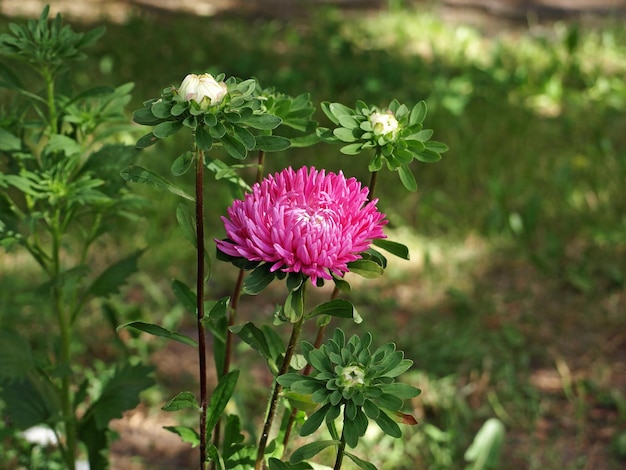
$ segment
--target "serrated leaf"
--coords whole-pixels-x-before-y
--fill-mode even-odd
[[[150,375],[153,371],[153,367],[140,364],[136,365],[125,364],[116,368],[113,374],[107,381],[103,387],[99,397],[96,400],[87,410],[85,417],[94,416],[97,428],[102,429],[107,428],[109,423],[112,419],[121,418],[124,411],[132,409],[139,403],[139,394],[141,392],[154,384],[154,380]]]
[[[106,297],[119,291],[120,287],[125,284],[129,276],[137,271],[137,262],[139,258],[146,250],[140,250],[123,259],[118,261],[110,266],[97,277],[86,292],[85,296],[90,295],[97,297]]]
[[[131,182],[148,184],[158,189],[164,190],[188,200],[194,201],[194,198],[156,173],[140,166],[132,165],[121,171],[121,176],[126,180]]]
[[[139,321],[132,321],[119,326],[115,330],[119,331],[124,328],[132,328],[150,334],[154,336],[161,337],[179,342],[193,347],[197,347],[197,342],[193,339],[185,335],[171,331],[158,325]]]
[[[340,441],[332,440],[322,440],[303,445],[294,451],[290,457],[289,461],[293,464],[307,460],[313,457],[325,449],[331,446],[338,446],[340,443]]]
[[[181,410],[190,408],[199,409],[199,406],[195,396],[192,392],[185,391],[179,393],[174,397],[167,402],[161,409],[168,412]]]
[[[54,422],[61,415],[58,391],[51,384],[49,380],[35,373],[30,373],[20,379],[8,383],[4,382],[0,388],[0,398],[4,403],[3,413],[10,421],[14,428],[22,430],[38,424]]]
[[[0,383],[13,380],[13,379],[22,378],[34,368],[34,362],[30,345],[25,339],[14,330],[2,329],[0,332],[0,344],[2,344],[2,348],[0,348]]]

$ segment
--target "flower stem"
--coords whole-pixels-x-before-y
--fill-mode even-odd
[[[196,149],[196,194],[195,194],[197,253],[197,320],[199,364],[200,398],[200,470],[204,470],[206,461],[207,433],[206,426],[208,401],[207,396],[206,357],[206,336],[203,322],[204,316],[204,279],[205,275],[204,268],[204,213],[203,196],[204,162],[204,154],[202,150]]]
[[[283,439],[283,448],[286,449],[290,439],[298,408],[292,408],[290,416],[285,427],[285,433]],[[314,342],[314,348],[319,349],[323,341],[326,328],[328,323],[321,325],[318,329],[315,341]],[[308,362],[301,374],[306,376],[310,374],[312,370],[312,367]],[[330,300],[333,300],[337,298],[339,294],[339,288],[335,287],[331,295]]]
[[[368,198],[370,201],[373,199],[376,186],[378,171],[372,171],[370,175],[370,181],[368,187],[369,187],[369,191]]]
[[[275,416],[279,397],[282,387],[275,379],[274,381],[273,391],[270,400],[267,416],[257,450],[257,456],[255,466],[255,470],[262,470],[264,465],[264,454],[272,424]],[[304,314],[293,326],[291,335],[282,364],[277,376],[284,375],[289,370],[289,366],[295,350],[298,344],[304,322]]]
[[[343,429],[342,432],[342,436],[341,434],[340,444],[338,448],[337,453],[335,464],[333,468],[333,470],[340,470],[343,460],[346,445],[346,441],[345,439]]]

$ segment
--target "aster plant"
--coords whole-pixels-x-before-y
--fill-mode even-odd
[[[415,419],[401,411],[403,400],[415,397],[419,390],[393,381],[412,365],[391,343],[370,352],[371,334],[345,341],[345,334],[338,328],[328,343],[324,344],[325,329],[333,317],[358,323],[363,321],[355,306],[339,294],[351,292],[345,274],[354,273],[370,279],[383,275],[388,261],[380,250],[408,259],[408,248],[387,238],[383,230],[388,222],[373,195],[376,174],[384,165],[399,172],[404,185],[414,190],[408,165],[412,160],[435,161],[446,146],[428,141],[433,132],[421,129],[427,109],[422,102],[410,109],[394,100],[386,110],[358,103],[355,111],[337,103],[321,105],[337,129],[319,128],[312,118],[314,110],[307,92],[293,98],[271,88],[262,88],[256,80],[205,74],[190,74],[177,86],[165,87],[158,97],[147,100],[134,115],[135,122],[152,128],[136,144],[143,149],[184,130],[191,134],[191,150],[172,160],[171,174],[182,177],[194,168],[195,194],[191,195],[147,167],[130,166],[121,173],[129,181],[149,184],[183,198],[175,216],[198,254],[195,289],[176,279],[171,286],[180,302],[196,315],[198,340],[153,324],[134,321],[122,326],[198,347],[200,393],[181,392],[164,405],[164,410],[196,409],[200,416],[199,427],[171,426],[166,428],[200,450],[200,469],[269,468],[273,470],[313,468],[306,462],[327,447],[337,447],[335,469],[341,468],[344,455],[366,470],[376,468],[345,448],[356,447],[372,419],[390,436],[401,436],[397,422],[415,425]],[[232,350],[236,338],[252,346],[265,360],[273,379],[262,427],[256,442],[247,444],[241,430],[241,417],[224,411],[235,391],[240,371],[236,370]],[[351,154],[374,150],[369,166],[372,176],[369,188],[354,178],[313,167],[289,168],[264,176],[265,153],[327,142],[346,142],[341,152]],[[234,265],[239,271],[231,296],[208,301],[205,287],[212,273],[204,236],[203,188],[206,169],[231,187],[234,198],[222,220],[225,236],[215,240],[217,259]],[[240,295],[261,295],[275,281],[286,288],[285,301],[275,309],[272,325],[257,325],[251,321],[241,322],[237,315]],[[302,437],[314,433],[324,421],[332,439],[308,444],[293,451],[289,449],[292,429],[299,427]],[[320,287],[329,281],[334,286],[330,299],[310,309],[306,300],[306,290]],[[207,344],[212,343],[218,385],[210,392],[207,385]],[[314,343],[300,341],[307,321],[316,321],[319,331]],[[245,167],[256,167],[256,178],[250,185],[239,172]],[[276,329],[283,325],[291,328],[286,344]],[[271,432],[275,420],[280,422],[277,436]],[[283,419],[276,419],[283,403]],[[253,153],[257,161],[245,163]],[[291,453],[289,460],[282,460],[285,453]]]

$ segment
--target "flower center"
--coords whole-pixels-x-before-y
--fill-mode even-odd
[[[359,388],[365,385],[365,372],[361,366],[357,365],[343,367],[339,374],[339,385],[345,389],[349,389],[355,387]]]
[[[298,208],[292,209],[292,212],[295,216],[296,223],[315,229],[326,229],[329,225],[329,218],[331,214],[331,210],[322,208],[315,209],[310,207]]]

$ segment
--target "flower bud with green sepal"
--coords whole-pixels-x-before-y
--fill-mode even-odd
[[[403,400],[413,398],[419,394],[420,390],[410,385],[394,382],[395,378],[410,368],[413,362],[405,358],[403,352],[396,350],[394,343],[388,343],[371,352],[370,347],[373,338],[368,332],[362,339],[355,335],[346,342],[345,335],[341,329],[337,329],[328,343],[316,350],[310,343],[302,342],[303,355],[314,371],[309,376],[293,373],[282,375],[277,380],[287,391],[309,395],[312,401],[320,405],[318,409],[310,415],[300,431],[301,435],[306,436],[316,431],[325,419],[329,430],[335,439],[340,439],[334,427],[334,420],[343,413],[343,436],[347,444],[354,448],[367,429],[369,422],[368,418],[374,420],[385,433],[394,437],[401,437],[402,433],[394,417],[400,417],[399,421],[416,423],[400,411],[403,405]]]
[[[325,102],[320,106],[331,122],[337,126],[333,129],[318,127],[317,133],[321,140],[331,143],[344,143],[340,151],[347,155],[356,155],[364,151],[371,150],[375,153],[370,159],[368,167],[370,172],[376,172],[382,169],[385,163],[389,170],[398,172],[401,181],[406,188],[412,191],[418,189],[415,179],[408,166],[414,159],[424,162],[435,162],[441,159],[441,154],[449,150],[445,144],[429,140],[433,134],[432,130],[423,128],[423,122],[427,113],[426,103],[422,100],[410,109],[405,105],[393,99],[387,108],[381,108],[358,101],[353,109],[342,104]]]

